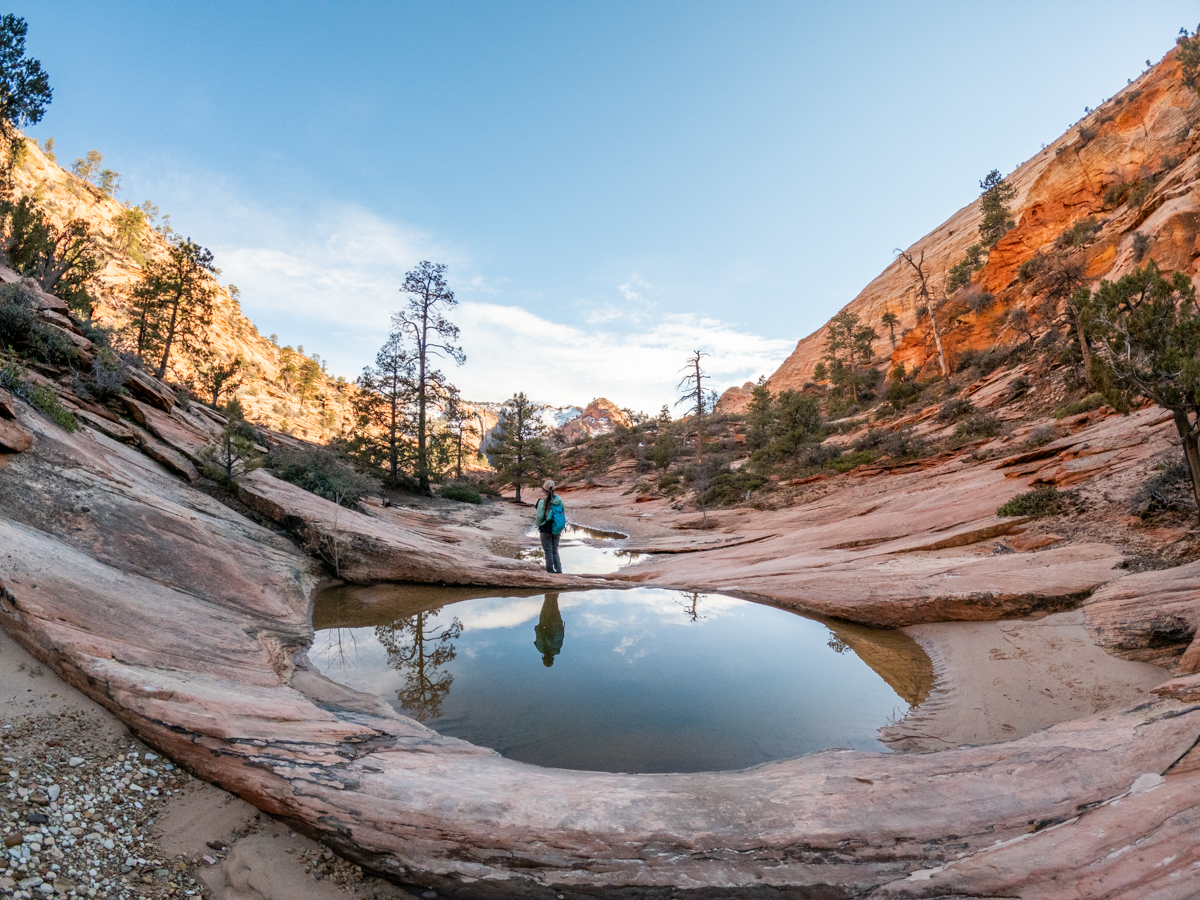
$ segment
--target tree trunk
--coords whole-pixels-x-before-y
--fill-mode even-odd
[[[927,294],[926,296],[927,310],[931,321],[931,325],[938,353],[940,368],[943,378],[949,378],[949,372],[932,303]]]
[[[427,364],[428,300],[423,306],[421,339],[418,347],[419,363],[418,397],[418,425],[417,429],[418,445],[418,458],[417,462],[419,489],[424,494],[430,493],[426,453],[426,436],[425,432],[427,392],[426,376]]]
[[[1088,385],[1094,388],[1092,355],[1078,309],[1072,300],[1068,300],[1068,308],[1077,336],[1084,368],[1085,376]]]
[[[182,301],[182,287],[176,295],[172,308],[170,323],[165,340],[163,355],[158,369],[156,373],[156,378],[163,379],[168,365],[171,348],[177,325],[179,311]]]
[[[1200,415],[1198,415],[1198,423],[1194,428],[1190,423],[1187,410],[1182,408],[1176,408],[1172,410],[1176,426],[1181,439],[1192,482],[1193,494],[1197,506],[1198,516],[1200,518]]]

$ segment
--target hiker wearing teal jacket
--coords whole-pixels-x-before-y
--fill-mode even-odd
[[[559,552],[560,537],[565,524],[565,513],[561,497],[554,492],[555,484],[553,480],[547,480],[544,484],[545,496],[537,501],[535,524],[539,531],[545,556],[546,572],[562,574],[562,568]]]

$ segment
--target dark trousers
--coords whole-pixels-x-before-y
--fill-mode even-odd
[[[559,552],[560,534],[553,534],[542,532],[540,534],[542,547],[545,555],[546,572],[562,574],[562,567]]]

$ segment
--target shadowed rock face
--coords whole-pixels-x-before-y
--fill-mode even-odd
[[[1200,735],[1200,702],[1186,684],[1139,708],[1060,725],[1007,744],[914,755],[830,751],[737,772],[635,776],[539,769],[437,734],[397,714],[378,698],[354,693],[319,676],[307,663],[309,601],[322,572],[322,542],[336,535],[350,549],[342,559],[356,579],[398,576],[445,583],[542,587],[544,572],[487,555],[470,530],[394,510],[350,515],[259,472],[243,480],[242,498],[291,531],[303,547],[239,515],[135,448],[88,428],[70,436],[17,402],[15,420],[35,438],[31,451],[6,458],[0,483],[1,623],[31,651],[168,755],[379,872],[465,896],[544,896],[566,889],[590,896],[674,896],[681,890],[752,897],[975,894],[1006,879],[1051,887],[1064,872],[1039,847],[1105,883],[1136,885],[1145,868],[1135,855],[1111,853],[1136,841],[1152,843],[1183,883],[1194,877],[1194,806],[1200,775],[1187,755]],[[907,586],[886,561],[933,559],[957,551],[944,522],[970,522],[971,503],[995,503],[977,484],[961,491],[986,497],[968,502],[947,488],[938,506],[946,517],[891,545],[870,540],[887,523],[853,516],[866,550],[827,550],[829,522],[808,538],[787,513],[768,525],[791,529],[798,547],[842,557],[843,574],[824,576],[825,606],[870,622],[890,605],[880,585],[895,582],[902,594],[934,574],[918,565]],[[761,541],[740,540],[723,549],[664,557],[707,578],[744,566],[760,594],[800,595],[818,583],[796,578],[797,560]],[[927,674],[904,642],[850,625],[837,632],[916,698],[926,689]],[[1002,612],[945,592],[939,604],[908,604],[903,617],[920,621],[968,607],[984,619]],[[1021,595],[1019,568],[980,569],[995,596]],[[204,432],[181,415],[158,431],[184,453]],[[1077,556],[1084,584],[1112,562],[1097,548]],[[874,600],[861,605],[862,583],[883,565]],[[1119,641],[1123,613],[1119,604],[1105,621]],[[842,601],[832,589],[840,577],[858,585]],[[1069,594],[1078,588],[1069,574],[1054,590]],[[912,550],[948,540],[950,550]],[[1198,576],[1179,569],[1181,589]],[[1140,792],[1104,806],[1136,784]],[[1104,820],[1103,839],[1090,823]],[[1042,581],[1043,602],[1054,597]]]

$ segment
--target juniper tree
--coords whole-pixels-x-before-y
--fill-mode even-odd
[[[84,318],[90,320],[96,300],[95,279],[105,264],[96,237],[85,220],[77,218],[58,226],[49,221],[30,196],[16,201],[0,200],[0,259],[20,274],[34,278],[44,290],[61,298]]]
[[[244,379],[245,360],[241,355],[223,359],[208,349],[197,353],[198,358],[195,362],[195,376],[193,380],[194,391],[208,402],[211,407],[218,409],[222,395],[232,395],[242,384]]]
[[[1016,189],[1007,183],[998,170],[993,170],[979,183],[983,192],[980,198],[981,220],[979,226],[979,235],[984,248],[993,249],[1003,235],[1016,226],[1007,204],[1016,196]]]
[[[261,456],[256,448],[254,429],[245,420],[241,404],[235,395],[227,405],[225,411],[227,422],[215,447],[206,447],[199,453],[205,473],[211,477],[228,485],[233,484],[235,478],[262,465]]]
[[[475,414],[462,401],[458,393],[454,391],[447,400],[442,415],[442,419],[445,430],[444,434],[449,447],[448,455],[452,462],[455,479],[461,479],[465,452],[465,445],[467,440],[479,437],[480,433],[475,423]]]
[[[895,351],[897,344],[895,329],[899,325],[900,321],[899,317],[890,311],[886,311],[881,317],[881,323],[888,328],[890,341],[893,347],[893,351]]]
[[[1107,398],[1118,408],[1128,409],[1131,398],[1145,398],[1172,412],[1187,463],[1197,507],[1200,513],[1200,309],[1195,288],[1187,274],[1177,272],[1164,276],[1153,261],[1115,282],[1102,281],[1095,293],[1084,290],[1078,295],[1085,329],[1094,343],[1096,361],[1103,371],[1101,383]]]

